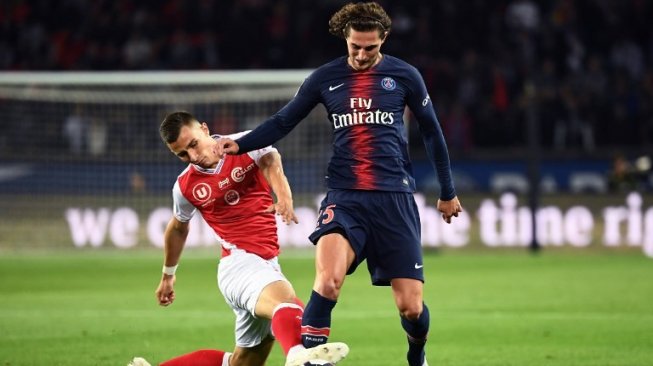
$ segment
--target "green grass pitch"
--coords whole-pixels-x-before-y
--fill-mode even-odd
[[[429,363],[433,366],[653,366],[653,261],[635,252],[574,252],[546,251],[535,257],[520,250],[450,252],[427,254],[425,262],[426,275],[425,298],[431,310],[431,331],[427,349]],[[0,252],[0,366],[35,365],[124,365],[134,356],[143,356],[154,363],[200,348],[219,348],[229,350],[233,347],[233,314],[224,302],[215,283],[216,250],[186,251],[178,271],[177,301],[169,308],[158,307],[153,293],[159,279],[162,253],[153,251],[99,251],[24,253]],[[351,348],[350,356],[340,365],[394,366],[404,364],[405,340],[389,289],[371,287],[364,265],[347,280],[333,317],[332,340],[347,342]],[[312,251],[290,252],[282,254],[282,266],[301,298],[306,299],[310,292],[313,276]],[[280,348],[275,346],[268,365],[284,365]]]

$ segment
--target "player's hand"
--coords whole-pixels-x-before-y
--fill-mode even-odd
[[[276,203],[270,206],[264,211],[267,213],[276,213],[276,215],[281,216],[283,222],[289,225],[293,222],[297,224],[298,220],[294,212],[293,203],[292,205],[292,200],[285,200],[281,199]]]
[[[222,137],[217,140],[216,146],[214,148],[214,152],[221,160],[225,154],[234,155],[238,153],[239,149],[239,145],[233,140],[229,138]]]
[[[173,303],[175,296],[174,290],[173,288],[176,278],[174,275],[170,276],[164,274],[158,287],[155,293],[160,306],[167,306]]]
[[[458,214],[463,211],[462,206],[457,196],[450,200],[445,201],[438,199],[437,204],[437,209],[442,213],[442,217],[445,222],[451,223],[452,217],[458,217]]]

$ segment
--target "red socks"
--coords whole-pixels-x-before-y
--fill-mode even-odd
[[[301,324],[303,313],[303,307],[294,303],[282,303],[277,306],[273,312],[271,323],[271,327],[273,334],[281,346],[286,356],[293,346],[301,345]],[[222,366],[225,351],[207,349],[193,352],[171,359],[160,364],[160,366]],[[297,300],[300,305],[301,301]]]
[[[222,366],[224,356],[225,352],[218,350],[199,350],[172,359],[161,363],[160,366]]]
[[[277,306],[273,312],[271,323],[272,333],[281,346],[286,356],[291,347],[298,345],[301,345],[301,324],[303,313],[303,308],[296,304],[282,303]]]

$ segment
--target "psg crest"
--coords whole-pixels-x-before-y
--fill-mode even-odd
[[[396,84],[395,80],[390,77],[386,77],[382,79],[381,84],[383,88],[390,91],[395,89],[396,88]]]

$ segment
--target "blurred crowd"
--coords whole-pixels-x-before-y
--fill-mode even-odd
[[[651,149],[653,143],[653,0],[441,0],[435,1],[390,0],[380,1],[393,19],[392,33],[382,52],[402,58],[418,67],[424,76],[436,106],[451,149],[466,152],[476,149],[526,145],[527,123],[534,121],[541,144],[552,149],[589,152],[616,147]],[[328,34],[328,18],[346,2],[336,0],[290,1],[252,0],[58,0],[4,0],[0,6],[0,70],[185,70],[313,68],[346,52],[344,42]]]

